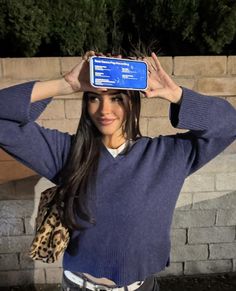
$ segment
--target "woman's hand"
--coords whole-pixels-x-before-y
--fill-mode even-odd
[[[64,78],[57,79],[45,81],[40,81],[35,83],[32,91],[31,98],[31,102],[33,102],[45,99],[49,97],[67,95],[75,92],[79,92],[90,91],[95,92],[107,91],[107,89],[103,88],[98,89],[91,86],[89,79],[89,64],[88,59],[92,56],[96,54],[92,51],[85,53],[82,61],[78,64],[69,72],[64,75]]]
[[[151,97],[159,97],[167,100],[173,103],[178,103],[178,105],[181,101],[182,94],[182,90],[170,77],[164,70],[161,65],[155,53],[151,54],[154,64],[152,64],[149,60],[145,59],[148,65],[148,87],[144,93],[145,93],[146,97],[150,98]]]
[[[82,92],[86,91],[97,92],[105,91],[108,89],[102,88],[96,88],[91,85],[89,80],[90,76],[89,69],[89,58],[96,55],[101,55],[102,54],[97,54],[93,51],[88,51],[83,57],[81,62],[75,66],[72,70],[64,75],[64,79],[65,79],[67,83],[69,83],[71,87],[74,92]]]

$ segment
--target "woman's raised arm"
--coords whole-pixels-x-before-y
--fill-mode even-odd
[[[52,80],[36,82],[33,88],[31,96],[31,102],[42,100],[52,96],[58,96],[70,94],[76,92],[81,92],[88,91],[92,92],[103,91],[107,90],[104,88],[97,89],[91,86],[89,79],[89,58],[96,54],[92,50],[86,53],[81,62],[76,65],[72,70],[65,74],[63,78]]]
[[[68,82],[63,78],[58,79],[45,81],[43,81],[35,82],[32,92],[31,97],[31,102],[34,102],[49,98],[49,97],[54,96],[58,96],[70,94],[74,92],[72,88]]]

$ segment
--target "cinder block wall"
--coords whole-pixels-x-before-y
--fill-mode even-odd
[[[176,207],[172,229],[172,241],[171,266],[159,275],[164,276],[232,272],[236,272],[236,143],[234,142],[225,151],[196,173],[186,179]],[[59,283],[61,279],[61,262],[50,265],[32,261],[28,258],[27,253],[33,234],[34,223],[40,192],[53,184],[20,164],[1,150],[0,158],[0,286],[35,283]],[[206,94],[220,96],[236,107],[236,56],[208,56],[196,57],[160,57],[161,62],[167,72],[181,85]],[[0,59],[0,88],[34,79],[40,80],[58,77],[73,67],[80,58],[61,58],[38,58]],[[41,116],[37,122],[44,126],[74,133],[77,126],[81,110],[81,94],[74,94],[66,97],[56,97]],[[168,119],[169,105],[167,101],[158,98],[142,99],[141,126],[143,135],[155,136],[180,132],[172,127]]]

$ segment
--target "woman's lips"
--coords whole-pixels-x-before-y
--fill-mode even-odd
[[[100,119],[98,120],[99,124],[100,124],[104,126],[112,124],[115,119]]]

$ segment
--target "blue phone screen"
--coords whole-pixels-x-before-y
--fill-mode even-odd
[[[123,89],[127,89],[142,90],[146,89],[147,85],[147,65],[145,62],[141,61],[132,60],[101,57],[93,57],[90,61],[90,80],[92,85],[96,87],[101,87]]]

